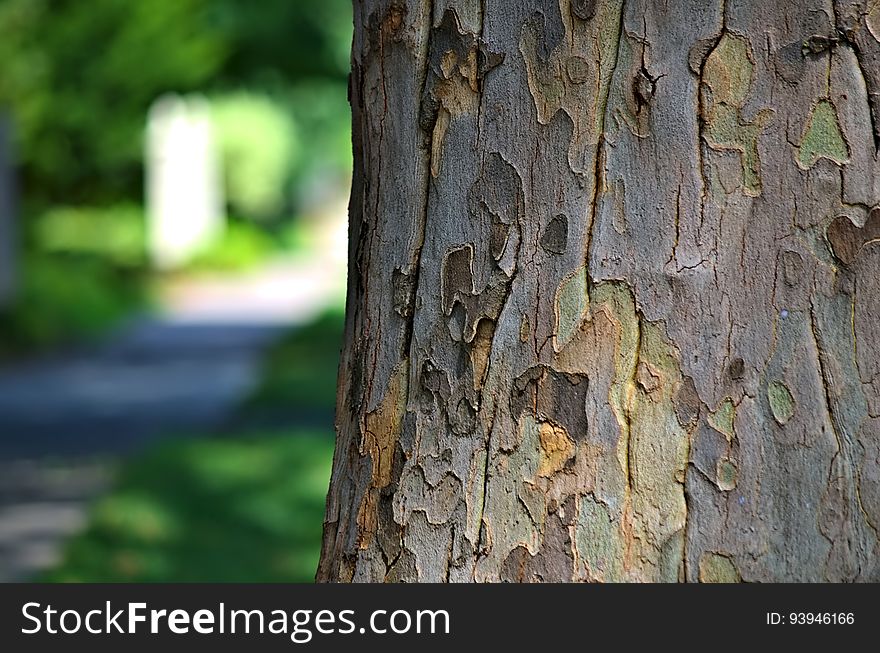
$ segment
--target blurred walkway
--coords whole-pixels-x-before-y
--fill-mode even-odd
[[[159,434],[194,429],[205,431],[222,424],[258,381],[263,352],[286,328],[315,319],[338,290],[339,276],[329,273],[325,262],[299,263],[281,260],[240,277],[198,277],[177,282],[163,291],[163,312],[134,321],[98,346],[0,369],[0,461],[125,453]]]
[[[325,256],[318,260],[274,261],[255,271],[236,277],[199,277],[177,281],[162,292],[163,310],[157,315],[136,320],[98,346],[0,369],[0,581],[22,579],[56,562],[63,540],[83,527],[87,502],[103,489],[112,475],[114,460],[156,438],[201,434],[221,427],[258,382],[263,355],[276,338],[291,326],[312,320],[343,292],[344,270],[338,256]]]

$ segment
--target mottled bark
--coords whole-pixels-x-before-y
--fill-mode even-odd
[[[880,581],[880,121],[880,1],[738,0],[707,2],[636,0],[364,0],[357,2],[351,85],[356,166],[351,204],[351,257],[347,328],[338,396],[338,439],[318,579],[349,581]]]

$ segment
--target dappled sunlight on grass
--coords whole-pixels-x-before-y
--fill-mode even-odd
[[[293,432],[292,433],[165,443],[122,469],[116,488],[94,506],[88,530],[68,544],[64,562],[45,578],[51,581],[95,582],[140,581],[311,582],[317,564],[325,499],[334,444],[329,434]]]
[[[96,529],[109,534],[125,534],[129,539],[151,544],[159,544],[172,541],[180,534],[180,525],[176,516],[152,496],[139,491],[122,492],[105,498],[96,509],[93,519]]]

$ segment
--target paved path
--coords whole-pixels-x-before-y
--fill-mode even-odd
[[[0,460],[38,459],[127,453],[160,432],[183,431],[192,428],[208,428],[220,424],[239,400],[250,391],[257,378],[263,350],[271,342],[280,327],[273,325],[233,326],[222,324],[181,325],[156,319],[146,319],[127,328],[107,344],[94,349],[0,371]]]
[[[341,287],[342,271],[325,260],[309,262],[275,262],[245,276],[190,279],[168,287],[164,295],[165,310],[159,315],[136,320],[98,346],[0,369],[0,581],[22,579],[56,562],[62,541],[83,527],[87,502],[106,486],[116,459],[156,438],[208,432],[224,423],[258,380],[264,351],[285,328],[313,319]]]

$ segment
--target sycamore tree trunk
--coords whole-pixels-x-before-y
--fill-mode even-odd
[[[318,579],[340,581],[878,581],[880,576],[880,6],[878,0],[358,0],[351,81],[355,159],[347,325],[338,396],[338,437]]]

